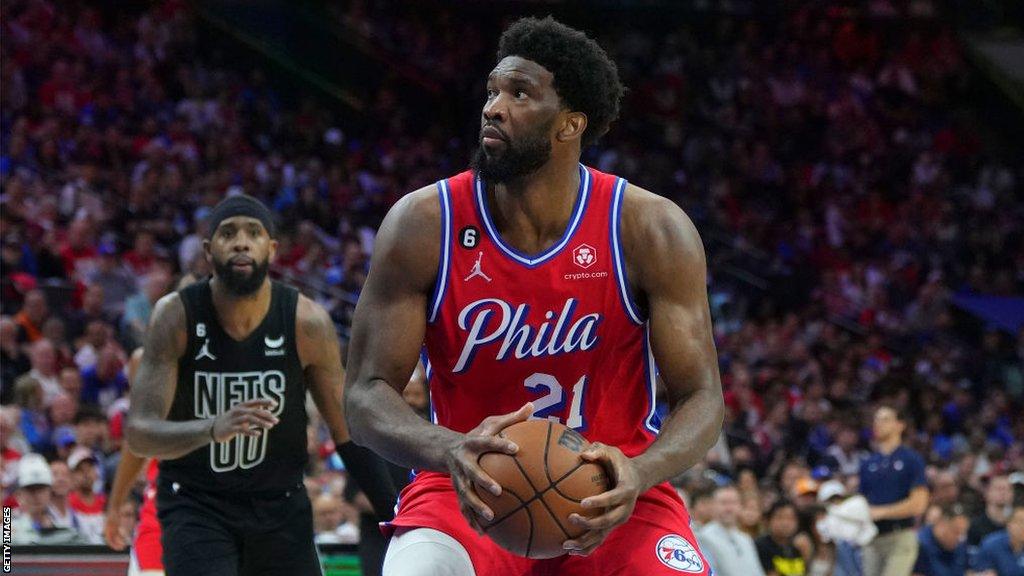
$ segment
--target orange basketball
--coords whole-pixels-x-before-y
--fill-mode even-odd
[[[514,456],[502,453],[484,453],[479,458],[479,464],[502,488],[502,494],[497,497],[487,491],[477,490],[478,497],[494,511],[494,520],[488,523],[484,518],[477,518],[486,534],[503,548],[517,555],[538,559],[556,557],[566,553],[562,546],[564,542],[582,535],[586,530],[569,522],[569,514],[576,513],[587,518],[602,514],[602,509],[584,509],[580,503],[585,498],[609,490],[609,479],[602,465],[583,461],[578,455],[589,447],[590,443],[578,433],[558,423],[542,420],[515,423],[498,434],[516,443],[520,449]]]

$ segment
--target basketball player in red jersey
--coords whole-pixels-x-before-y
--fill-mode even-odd
[[[354,318],[346,395],[346,413],[353,439],[397,463],[420,471],[402,494],[384,567],[385,575],[490,574],[629,575],[710,574],[710,570],[691,532],[685,507],[667,481],[700,460],[720,434],[723,401],[706,292],[706,266],[701,240],[689,218],[670,201],[579,163],[582,148],[594,142],[617,116],[622,90],[614,64],[592,39],[549,18],[520,20],[502,34],[497,64],[488,77],[479,147],[470,170],[408,195],[392,208],[379,232],[370,272]],[[615,482],[611,490],[582,502],[603,512],[589,520],[573,515],[570,520],[589,531],[565,544],[568,555],[548,560],[530,560],[507,553],[482,534],[477,518],[494,516],[472,490],[501,490],[477,465],[478,455],[490,451],[516,452],[517,447],[495,435],[502,427],[527,418],[551,418],[577,430],[595,444],[583,457],[604,464]],[[402,401],[401,392],[425,342],[434,424],[423,421]],[[654,406],[655,379],[659,372],[668,390],[669,416],[659,429]]]

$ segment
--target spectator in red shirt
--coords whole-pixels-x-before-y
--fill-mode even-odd
[[[68,502],[79,521],[79,530],[83,537],[91,543],[103,544],[104,511],[106,503],[105,495],[96,492],[95,487],[99,479],[99,475],[97,467],[98,462],[91,449],[79,447],[72,452],[68,459],[68,466],[71,470],[72,476],[73,491],[68,495]]]
[[[98,253],[94,244],[91,240],[92,233],[90,221],[82,219],[77,219],[70,224],[65,242],[60,251],[60,255],[64,262],[66,274],[71,279],[83,281],[91,275],[98,265]]]
[[[156,259],[154,234],[148,231],[141,231],[136,234],[132,249],[126,252],[123,256],[123,260],[136,277],[140,277],[146,275],[151,270]]]

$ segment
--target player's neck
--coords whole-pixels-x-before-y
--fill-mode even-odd
[[[580,180],[577,161],[558,161],[553,158],[545,166],[522,180],[494,185],[488,192],[491,215],[503,237],[524,252],[540,252],[562,236],[570,220],[579,190]]]
[[[262,321],[269,310],[271,297],[271,283],[268,278],[259,289],[251,295],[239,296],[230,292],[220,283],[215,278],[211,283],[212,298],[216,314],[222,329],[231,337],[240,340],[249,335]]]

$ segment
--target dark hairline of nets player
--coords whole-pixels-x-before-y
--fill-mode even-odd
[[[619,115],[620,102],[625,90],[618,76],[617,67],[601,47],[584,33],[560,23],[549,16],[543,19],[529,17],[520,19],[509,27],[500,37],[497,58],[498,62],[509,56],[518,56],[537,63],[552,73],[554,88],[563,104],[571,110],[584,113],[587,117],[587,127],[582,136],[582,146],[585,147],[595,142],[608,131],[611,124]]]

